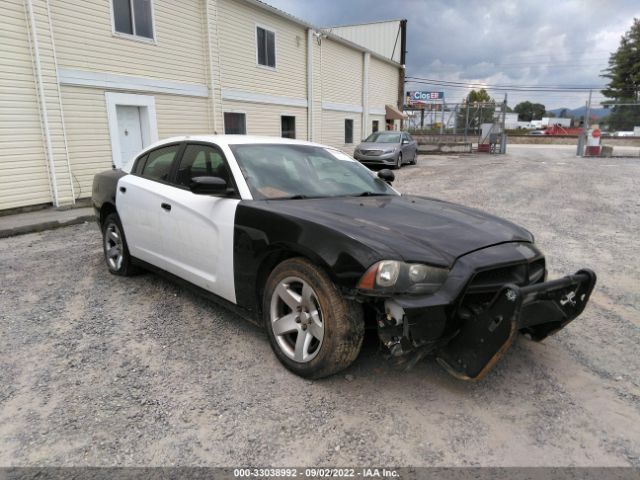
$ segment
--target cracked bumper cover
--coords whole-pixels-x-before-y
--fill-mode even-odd
[[[518,331],[529,334],[533,340],[540,341],[563,328],[583,312],[596,282],[595,272],[584,268],[575,274],[555,280],[522,287],[512,284],[508,284],[502,287],[488,307],[478,314],[467,319],[463,322],[457,335],[436,352],[437,360],[445,369],[458,378],[466,380],[478,380],[483,378],[509,347]]]

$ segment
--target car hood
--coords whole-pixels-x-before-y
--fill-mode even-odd
[[[533,237],[527,230],[501,218],[467,207],[431,198],[404,195],[400,196],[341,197],[311,199],[277,200],[266,201],[270,208],[282,214],[317,223],[340,232],[377,250],[382,245],[394,252],[403,260],[409,262],[422,262],[449,267],[461,256],[479,249],[506,242],[533,242]]]
[[[358,149],[384,150],[390,150],[399,146],[399,143],[385,143],[367,142],[363,142],[357,146]]]

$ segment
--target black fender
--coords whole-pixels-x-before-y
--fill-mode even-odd
[[[117,187],[119,179],[128,174],[119,169],[112,169],[107,171],[101,172],[95,175],[93,181],[91,202],[96,214],[96,218],[100,226],[103,219],[103,213],[107,207],[110,211],[116,209],[116,199]]]
[[[343,291],[353,290],[361,277],[372,264],[383,259],[402,259],[394,252],[375,249],[342,232],[320,223],[280,213],[273,208],[265,208],[261,202],[241,202],[237,208],[235,218],[234,243],[234,276],[237,304],[253,311],[259,311],[261,290],[268,276],[275,266],[285,259],[297,256],[305,257],[325,270],[334,283]]]

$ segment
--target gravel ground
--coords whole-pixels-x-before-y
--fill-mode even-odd
[[[452,379],[430,357],[408,372],[398,372],[381,358],[371,340],[355,364],[342,374],[313,383],[296,377],[279,365],[264,333],[236,315],[151,274],[125,279],[110,275],[103,263],[97,226],[88,224],[0,240],[0,465],[116,465],[303,466],[307,465],[518,466],[640,466],[640,261],[638,257],[640,162],[630,159],[575,159],[570,148],[512,146],[507,156],[421,157],[418,166],[401,169],[396,184],[402,191],[438,197],[477,207],[508,218],[530,228],[547,257],[552,278],[588,266],[599,274],[599,284],[584,315],[562,332],[539,345],[520,338],[491,374],[478,385]]]

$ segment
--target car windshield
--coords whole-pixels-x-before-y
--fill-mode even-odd
[[[390,186],[365,167],[340,151],[322,147],[290,144],[239,144],[230,146],[250,189],[254,199],[316,198],[321,197],[380,195],[398,195]]]
[[[401,134],[397,133],[377,132],[372,134],[366,138],[365,142],[376,143],[400,143],[400,135]]]

